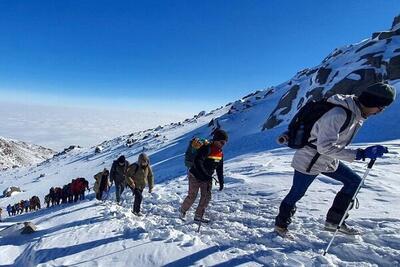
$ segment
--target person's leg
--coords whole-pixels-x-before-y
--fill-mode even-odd
[[[120,196],[122,192],[121,189],[121,184],[116,182],[115,184],[116,192],[115,190],[116,194],[116,200],[118,204],[120,201]]]
[[[203,216],[208,205],[211,199],[211,193],[212,185],[212,181],[208,181],[210,182],[202,182],[200,186],[200,192],[201,194],[199,203],[197,208],[195,212],[195,217],[199,218],[203,218]]]
[[[143,197],[143,190],[141,190],[137,188],[135,188],[134,191],[135,195],[134,204],[134,211],[135,213],[139,213],[140,212],[141,204]]]
[[[190,172],[188,176],[189,181],[189,185],[188,194],[181,206],[181,211],[186,212],[193,204],[197,196],[200,187],[200,183]]]
[[[292,221],[292,217],[296,211],[296,204],[304,195],[308,188],[314,180],[317,175],[310,175],[304,174],[295,170],[294,173],[292,186],[287,196],[283,200],[281,204],[279,209],[279,213],[275,220],[275,225],[282,228],[287,228]]]
[[[340,161],[338,168],[335,172],[331,173],[322,173],[325,175],[343,183],[344,184],[340,191],[336,195],[332,205],[327,214],[326,221],[333,224],[339,224],[348,206],[351,205],[351,209],[353,204],[351,201],[362,179],[361,177],[348,167]]]

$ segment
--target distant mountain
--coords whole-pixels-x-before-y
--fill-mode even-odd
[[[0,169],[14,168],[23,166],[27,166],[39,163],[53,157],[56,152],[50,149],[41,146],[30,144],[20,141],[13,140],[0,137]]]

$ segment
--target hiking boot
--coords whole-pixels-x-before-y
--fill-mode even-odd
[[[139,217],[142,217],[143,215],[143,213],[139,212],[137,212],[133,211],[133,214]]]
[[[186,215],[186,212],[181,209],[183,208],[180,208],[179,211],[179,217],[182,221],[186,221],[186,217],[185,219]]]
[[[294,240],[294,236],[290,233],[288,229],[283,227],[275,226],[274,230],[277,234],[283,238],[288,238],[286,239]]]
[[[350,235],[357,235],[361,234],[361,232],[355,228],[351,227],[350,227],[345,223],[343,223],[339,229],[338,231],[345,234]],[[327,231],[334,232],[337,230],[338,226],[338,224],[331,223],[329,222],[325,222],[325,227],[323,228]]]
[[[194,221],[200,223],[208,223],[211,221],[208,219],[197,216],[195,216]]]

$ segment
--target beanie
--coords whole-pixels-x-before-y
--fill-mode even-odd
[[[228,136],[226,132],[224,130],[220,129],[216,129],[213,134],[213,140],[216,141],[220,141],[225,140],[223,141],[228,141]]]
[[[118,162],[120,163],[124,163],[125,161],[125,157],[126,156],[122,155],[118,158]]]
[[[364,90],[363,90],[358,98],[361,104],[366,107],[385,107],[389,105],[394,101],[396,96],[396,92],[395,88],[389,85],[382,82],[378,82],[380,83],[376,83],[369,86]]]

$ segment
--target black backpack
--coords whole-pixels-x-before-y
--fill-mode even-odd
[[[317,120],[323,116],[328,111],[335,107],[339,107],[343,108],[346,112],[347,117],[344,123],[340,129],[340,133],[344,131],[349,125],[351,118],[352,112],[348,109],[343,106],[335,104],[329,102],[325,99],[318,101],[311,101],[305,104],[296,114],[291,121],[289,125],[287,134],[288,138],[288,147],[295,149],[299,149],[307,145],[315,148],[315,145],[311,144],[313,142],[317,140],[312,140],[308,141],[310,137],[311,130]]]

